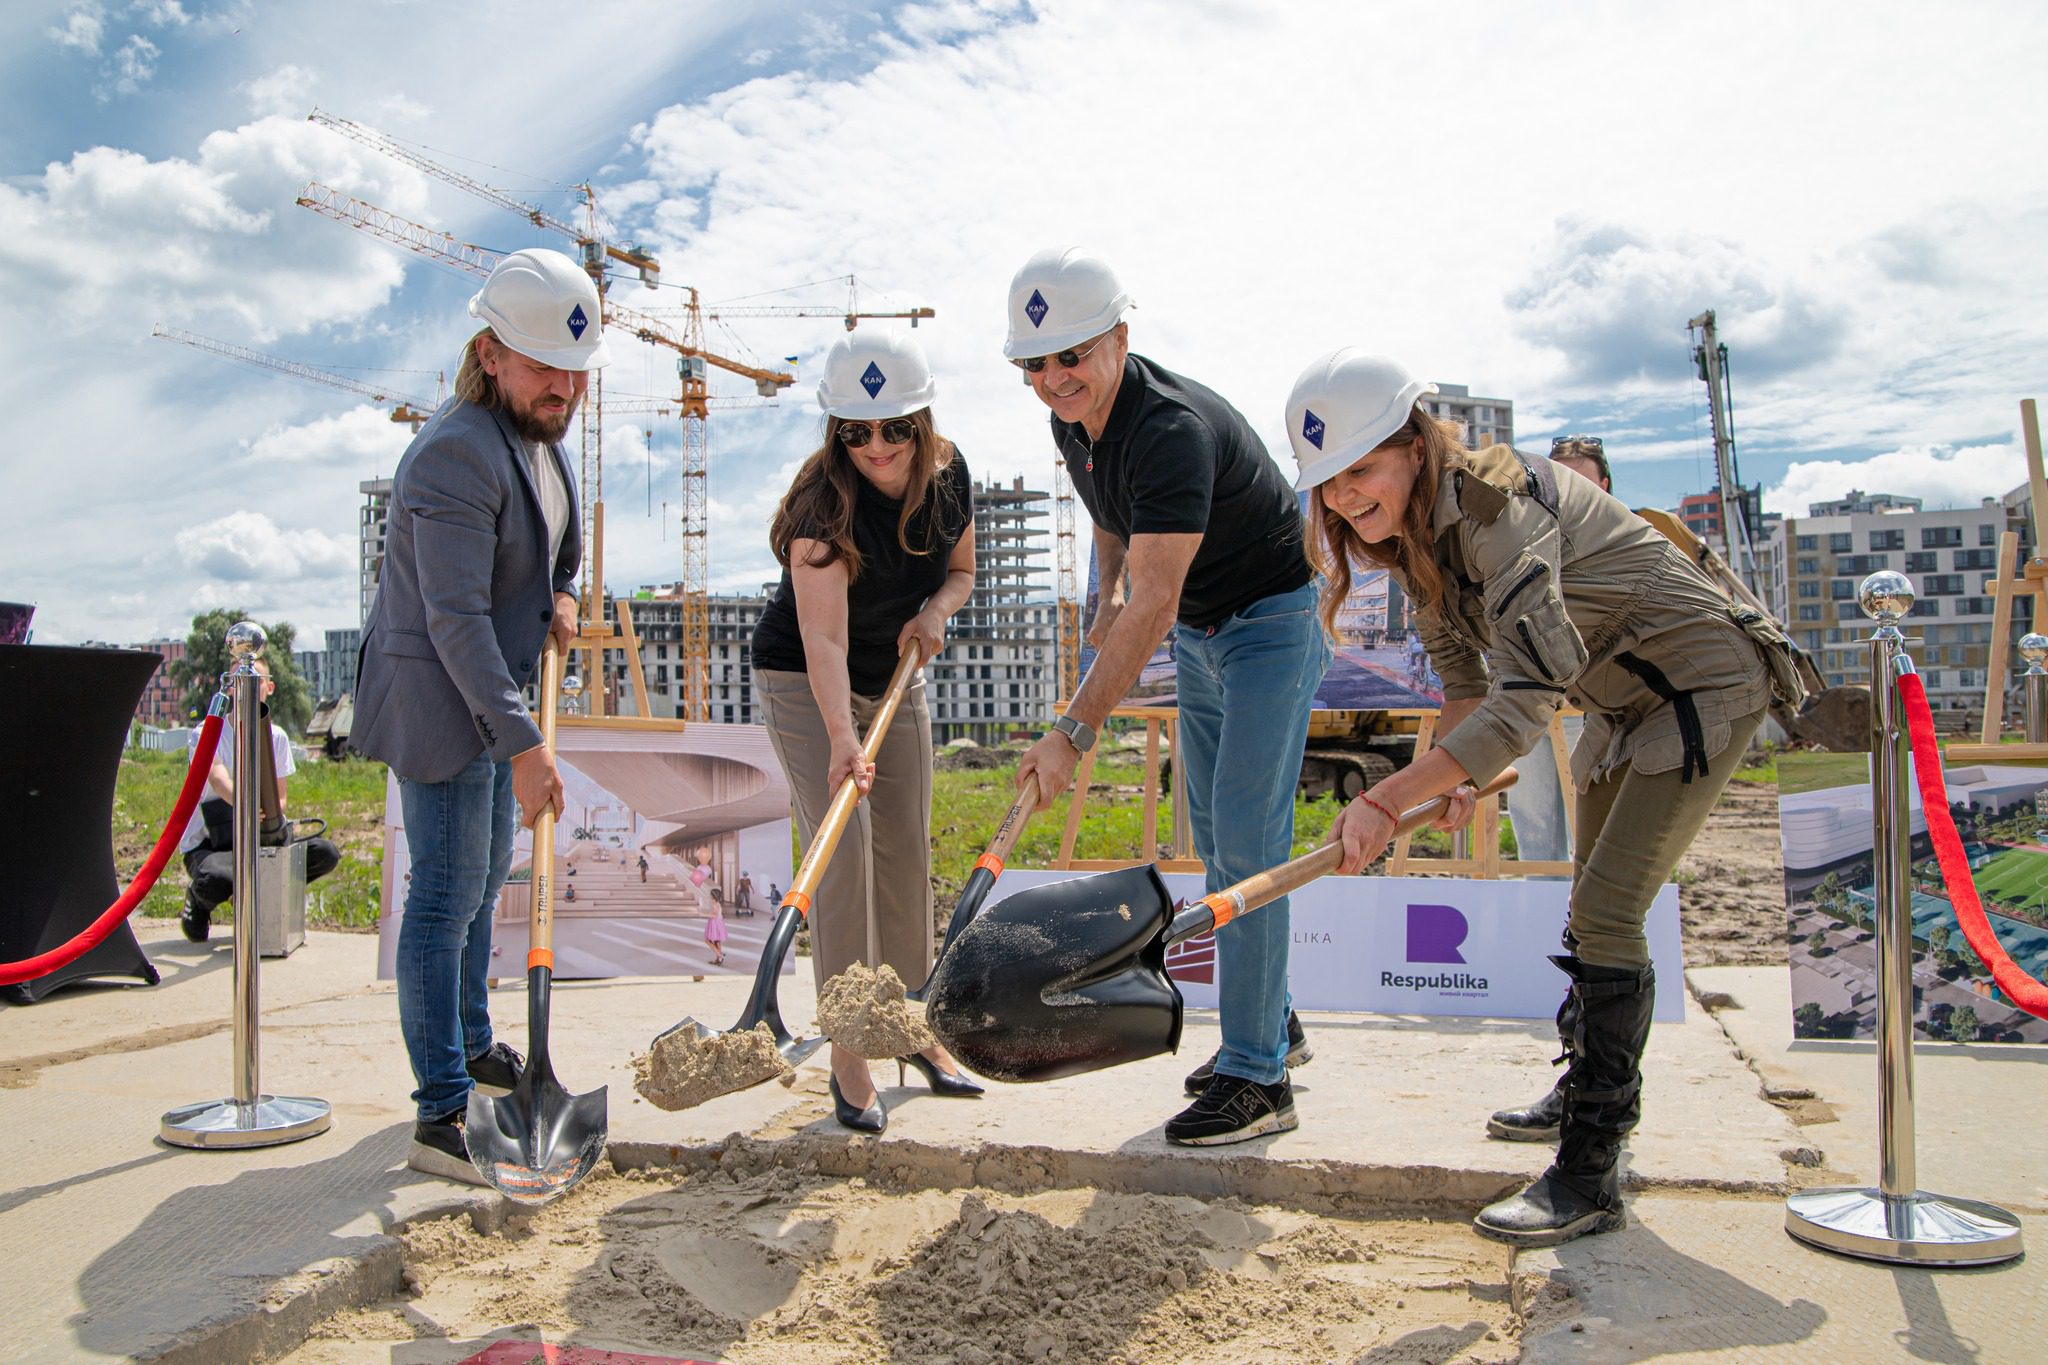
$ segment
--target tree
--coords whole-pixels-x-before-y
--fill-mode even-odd
[[[1805,1038],[1815,1037],[1820,1034],[1823,1018],[1823,1010],[1819,1004],[1810,1001],[1802,1004],[1794,1011],[1795,1037]]]
[[[1950,1015],[1949,1024],[1950,1037],[1956,1042],[1972,1042],[1976,1040],[1979,1027],[1979,1021],[1977,1013],[1972,1005],[1964,1004],[1955,1009]]]
[[[1937,924],[1929,931],[1928,940],[1930,950],[1938,957],[1948,949],[1951,939],[1951,932],[1946,925]]]
[[[185,657],[171,664],[172,682],[184,689],[183,710],[190,721],[203,717],[219,684],[219,677],[230,665],[224,636],[235,623],[253,618],[249,612],[236,608],[221,608],[195,616],[187,639]],[[287,621],[264,626],[268,640],[264,655],[276,689],[270,700],[272,719],[294,734],[301,734],[313,711],[307,688],[293,660],[294,627]]]

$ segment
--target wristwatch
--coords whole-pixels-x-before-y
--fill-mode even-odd
[[[1078,754],[1085,754],[1094,746],[1096,739],[1096,732],[1090,727],[1070,715],[1063,714],[1053,721],[1051,728],[1065,735]]]

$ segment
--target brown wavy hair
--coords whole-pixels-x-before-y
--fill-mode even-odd
[[[771,548],[779,564],[791,568],[792,545],[803,527],[816,527],[824,549],[806,567],[824,567],[843,559],[847,563],[849,582],[858,580],[863,563],[853,537],[853,515],[862,476],[839,438],[842,419],[828,415],[822,445],[806,458],[778,506],[770,527]],[[897,530],[899,543],[910,554],[930,554],[939,550],[938,517],[927,521],[927,544],[911,545],[907,526],[931,494],[937,472],[950,466],[956,452],[952,443],[937,432],[928,406],[906,415],[916,428],[911,443],[911,476],[903,500]]]
[[[1435,555],[1432,527],[1441,477],[1446,469],[1469,467],[1467,454],[1454,426],[1433,417],[1418,405],[1403,425],[1374,449],[1421,441],[1423,456],[1400,533],[1381,542],[1366,542],[1351,523],[1323,501],[1324,483],[1310,490],[1305,551],[1309,564],[1323,581],[1318,611],[1326,634],[1336,639],[1336,617],[1352,586],[1354,569],[1390,569],[1421,608],[1438,607],[1444,595],[1444,575]]]

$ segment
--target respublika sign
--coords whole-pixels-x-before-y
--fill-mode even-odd
[[[1546,959],[1559,951],[1559,936],[1566,919],[1569,884],[1562,881],[1485,881],[1370,876],[1323,878],[1290,896],[1289,984],[1297,1009],[1389,1014],[1454,1015],[1549,1019],[1556,1013],[1567,979]],[[1683,967],[1676,885],[1666,884],[1652,904],[1646,924],[1652,959],[1664,988],[1657,993],[1655,1019],[1675,1022],[1684,1019]],[[1217,962],[1213,937],[1182,944],[1168,958],[1168,969],[1189,1007],[1215,1007]],[[992,903],[1028,888],[1087,874],[1009,868],[996,885]],[[1163,878],[1176,898],[1195,900],[1205,891],[1199,876],[1167,873]]]

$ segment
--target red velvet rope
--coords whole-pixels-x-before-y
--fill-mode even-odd
[[[94,923],[63,945],[25,960],[0,964],[0,987],[37,979],[85,954],[105,940],[149,893],[177,846],[202,793],[222,727],[222,718],[208,715],[202,725],[190,767],[171,816],[145,862],[127,889]]]
[[[2048,1018],[2048,987],[2035,980],[2012,960],[2000,944],[1982,908],[1961,839],[1949,811],[1942,766],[1924,686],[1918,674],[1905,674],[1898,679],[1926,822],[1958,922],[1969,945],[1991,973],[1995,983],[2018,1008],[2037,1017]]]

